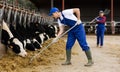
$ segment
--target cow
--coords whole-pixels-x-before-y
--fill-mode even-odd
[[[56,36],[57,30],[57,26],[53,25],[44,24],[36,23],[30,23],[30,28],[28,29],[29,33],[29,35],[36,39],[40,44],[43,44],[43,42],[51,38],[57,37]],[[41,45],[41,47],[42,47],[42,46]]]
[[[41,48],[42,47],[38,40],[36,40],[35,35],[35,28],[30,22],[30,25],[27,24],[26,27],[26,33],[27,43],[29,38],[29,43],[27,45],[31,46],[26,48],[29,50],[34,51]],[[31,48],[30,49],[30,47],[31,47]]]
[[[29,28],[30,35],[34,37],[35,39],[36,37],[36,41],[37,39],[39,43],[42,44],[44,44],[42,43],[50,38],[56,37],[57,30],[57,26],[53,25],[44,24],[34,23],[30,23],[30,30]]]
[[[45,27],[45,33],[50,37],[48,38],[53,38],[57,36],[57,26],[53,25],[43,25],[44,29]]]
[[[43,44],[44,40],[44,38],[45,38],[43,33],[41,33],[35,37],[37,41],[41,44]]]
[[[41,46],[37,40],[32,37],[31,33],[34,33],[31,31],[33,30],[29,28],[28,24],[22,23],[24,22],[24,18],[20,18],[22,19],[20,20],[19,14],[16,18],[16,28],[14,28],[13,24],[10,24],[10,27],[13,32],[14,35],[23,43],[24,47],[25,48],[29,50],[34,51],[41,48]],[[22,17],[22,16],[21,15],[21,17]],[[15,35],[15,33],[16,33],[16,34]]]
[[[16,27],[15,29],[13,24],[10,24],[10,28],[14,36],[17,38],[23,43],[24,47],[25,48],[29,50],[34,51],[41,48],[44,41],[48,40],[49,38],[56,37],[57,29],[57,27],[53,25],[43,24],[32,22],[29,23],[31,24],[25,24],[21,22],[17,21],[20,19],[18,17],[18,20],[16,20]],[[21,21],[25,22],[24,21],[23,19],[24,19],[23,17]]]
[[[22,56],[23,57],[27,56],[27,53],[24,48],[23,45],[18,38],[14,37],[12,33],[8,27],[6,21],[5,23],[3,19],[2,28],[2,36],[1,43],[2,43],[7,46],[7,47],[12,49],[12,51],[16,53],[18,55]]]
[[[43,33],[44,37],[44,41],[49,40],[50,39],[48,35],[45,33]]]

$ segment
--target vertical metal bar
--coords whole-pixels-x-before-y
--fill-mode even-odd
[[[10,19],[12,11],[12,8],[9,8],[7,18],[7,22],[8,28],[10,25]]]
[[[19,22],[20,25],[22,22],[22,18],[23,14],[21,10],[20,16],[18,17],[20,17]]]
[[[16,0],[16,4],[18,7],[18,0]]]
[[[111,0],[111,21],[113,21],[113,0]]]
[[[23,25],[25,29],[26,27],[26,21],[27,17],[27,13],[26,10],[24,16],[25,14],[24,19]]]
[[[16,9],[14,16],[14,18],[13,23],[12,23],[16,31],[16,20],[18,11]]]
[[[66,9],[65,8],[65,0],[62,0],[62,10]]]
[[[112,34],[115,34],[114,21],[114,7],[113,2],[114,4],[113,0],[111,0],[111,23],[112,29],[111,27],[112,31]]]
[[[55,7],[54,6],[54,0],[51,0],[51,8]]]

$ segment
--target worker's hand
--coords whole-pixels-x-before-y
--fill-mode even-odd
[[[51,41],[54,43],[56,43],[58,40],[58,38],[55,38]]]
[[[78,25],[82,23],[81,20],[77,20],[77,23]]]

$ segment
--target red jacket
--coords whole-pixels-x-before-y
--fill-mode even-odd
[[[105,24],[106,20],[106,17],[104,15],[103,17],[99,17],[97,18],[97,22],[95,23],[100,24]]]

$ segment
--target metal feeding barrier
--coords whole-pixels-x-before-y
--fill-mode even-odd
[[[28,9],[21,7],[17,6],[16,7],[14,3],[11,4],[7,3],[7,0],[2,0],[4,1],[0,1],[0,44],[3,44],[1,43],[2,33],[2,21],[5,20],[3,21],[7,22],[8,28],[11,23],[14,27],[16,30],[16,24],[18,23],[23,24],[23,25],[25,28],[28,23],[29,25],[31,21],[32,22],[42,24],[52,22],[50,21],[49,20],[49,19],[42,17],[39,12],[34,11],[36,10],[31,10],[31,11]],[[19,17],[19,21],[17,21],[16,17],[17,19],[17,15]],[[12,22],[11,20],[12,18]],[[1,46],[0,48],[2,48]]]
[[[4,18],[4,19],[7,23],[9,27],[10,20],[11,18],[11,14],[14,14],[13,18],[14,17],[12,24],[14,24],[15,27],[16,25],[16,16],[19,12],[20,14],[19,16],[20,18],[19,22],[20,24],[23,23],[25,27],[26,24],[29,24],[31,22],[36,22],[40,24],[51,23],[51,19],[50,19],[46,17],[42,17],[39,12],[37,12],[34,10],[30,11],[29,9],[22,8],[24,7],[15,6],[13,2],[13,4],[9,4],[8,5],[7,0],[2,0],[4,1],[0,1],[0,12],[1,10],[0,15],[0,26],[2,26],[2,23],[1,23],[3,19]],[[22,23],[21,20],[23,16],[24,20]],[[0,35],[0,41],[1,39],[1,33]],[[5,16],[6,16],[8,17],[4,17]],[[29,21],[26,21],[27,20]]]
[[[3,46],[1,42],[2,34],[2,23],[3,15],[5,7],[4,5],[3,5],[0,11],[0,59],[3,57],[6,51],[6,50]]]

